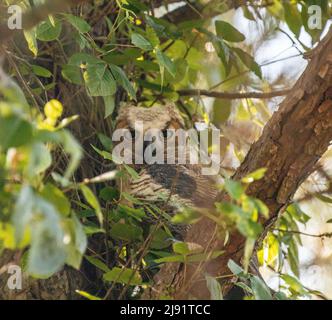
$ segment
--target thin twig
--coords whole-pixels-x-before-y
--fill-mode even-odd
[[[180,90],[176,92],[181,96],[205,96],[217,98],[222,99],[241,99],[248,98],[263,99],[267,99],[279,96],[283,96],[287,95],[290,91],[289,89],[275,91],[267,92],[245,92],[241,93],[241,92],[237,93],[229,92],[222,92],[212,91],[201,89],[187,89],[183,90]]]

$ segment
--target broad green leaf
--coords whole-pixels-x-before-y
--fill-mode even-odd
[[[103,96],[104,103],[105,109],[105,115],[104,117],[105,119],[113,114],[115,107],[115,99],[114,95],[109,95],[107,96]]]
[[[154,249],[158,249],[158,250],[166,248],[170,246],[172,240],[171,239],[168,233],[166,232],[162,229],[159,229],[153,233],[151,242],[150,247],[150,248]],[[150,230],[154,228],[152,227],[151,227]]]
[[[58,39],[61,33],[62,27],[61,23],[57,20],[55,22],[55,26],[53,26],[51,22],[48,20],[46,20],[42,22],[37,26],[36,35],[37,39],[43,41],[52,41]]]
[[[27,121],[15,115],[3,116],[0,115],[0,148],[5,150],[11,147],[19,147],[27,144],[31,141],[32,137],[33,130],[31,124]]]
[[[282,274],[281,277],[292,290],[298,293],[303,293],[304,291],[303,285],[297,279],[292,276],[284,274]]]
[[[261,200],[257,199],[251,199],[255,205],[259,213],[263,215],[266,218],[270,217],[269,216],[269,210],[268,208]]]
[[[332,198],[324,195],[322,194],[316,194],[316,198],[317,198],[322,201],[326,203],[332,204]]]
[[[211,300],[223,300],[223,298],[221,286],[217,279],[208,275],[205,275],[206,283],[207,283],[207,287],[211,295]]]
[[[91,207],[95,210],[96,214],[97,217],[101,225],[103,222],[103,216],[100,205],[98,200],[90,188],[85,185],[81,185],[80,188],[84,196],[84,197]]]
[[[251,285],[252,290],[256,300],[273,300],[273,298],[269,289],[265,283],[260,278],[256,276],[252,276],[250,279]]]
[[[233,199],[238,200],[239,200],[244,193],[244,189],[241,183],[237,181],[229,180],[231,179],[226,179],[224,185],[226,190]]]
[[[52,75],[52,73],[47,69],[43,67],[36,65],[31,65],[32,70],[35,75],[36,73],[36,75],[41,77],[50,78]]]
[[[125,170],[126,170],[130,177],[134,180],[138,180],[140,177],[138,173],[131,167],[127,165],[124,165]]]
[[[132,44],[145,51],[148,51],[153,50],[153,47],[151,43],[145,38],[141,35],[137,33],[133,33],[131,36],[131,40]]]
[[[191,252],[188,247],[187,243],[183,242],[175,242],[173,245],[173,250],[174,252],[182,255],[186,255],[191,253]]]
[[[77,16],[75,16],[71,14],[65,14],[65,17],[68,22],[81,33],[86,33],[90,31],[91,29],[91,27],[88,22],[87,22],[83,19]]]
[[[29,30],[24,30],[24,36],[27,42],[29,50],[33,53],[35,57],[38,55],[38,46],[37,41],[36,28],[33,28]]]
[[[47,183],[44,187],[41,192],[41,196],[46,200],[54,205],[54,206],[58,211],[60,213],[65,216],[68,216],[70,212],[71,206],[70,202],[61,190],[54,185],[50,183]]]
[[[295,3],[293,4],[287,1],[284,1],[283,4],[284,10],[285,20],[291,31],[294,33],[296,37],[299,37],[302,25],[303,25],[302,20],[301,14],[297,8],[297,4]]]
[[[104,274],[103,277],[105,281],[114,282],[123,284],[136,285],[141,285],[142,281],[141,277],[138,272],[132,269],[127,268],[123,268],[115,267],[112,270]]]
[[[160,45],[160,41],[158,36],[154,29],[150,26],[147,26],[146,31],[146,35],[148,39],[149,42],[151,43],[152,47],[158,47],[156,46]]]
[[[171,59],[164,53],[161,50],[157,49],[156,52],[156,57],[161,69],[165,69],[174,77],[175,77],[176,71],[175,66]]]
[[[103,262],[99,259],[91,256],[87,256],[86,254],[85,259],[87,260],[92,264],[101,270],[105,272],[107,272],[111,271],[109,267]]]
[[[220,99],[215,99],[214,103],[213,104],[212,115],[212,119],[213,123],[217,125],[220,124],[225,124],[226,122],[229,118],[231,114],[232,107],[232,103],[230,100]]]
[[[262,78],[262,74],[261,67],[259,66],[251,55],[239,48],[233,48],[234,51],[238,56],[243,63],[244,65],[248,67],[250,71],[254,72],[261,80]]]
[[[132,98],[136,100],[136,93],[131,83],[128,79],[126,75],[123,70],[119,67],[115,65],[110,64],[109,66],[113,76],[119,85],[121,85],[128,93],[131,97]]]
[[[139,227],[134,225],[126,224],[118,222],[112,226],[110,233],[111,237],[122,240],[130,242],[135,241],[139,241],[143,239],[143,230]]]
[[[243,274],[244,272],[243,268],[241,267],[231,259],[230,259],[227,264],[228,268],[230,269],[233,274],[238,275]]]
[[[246,183],[250,183],[254,181],[259,180],[263,178],[265,173],[267,169],[265,168],[260,168],[242,178],[242,182]]]
[[[215,23],[216,31],[217,35],[227,41],[234,42],[240,42],[245,40],[245,36],[230,24],[224,21],[216,21]]]
[[[83,76],[80,68],[74,65],[70,65],[68,64],[62,66],[62,70],[61,72],[63,77],[68,81],[74,84],[82,85],[81,84],[83,83]]]
[[[245,17],[249,20],[253,21],[257,21],[256,20],[253,14],[250,10],[245,4],[244,6],[240,7],[242,8],[244,17]]]
[[[30,224],[33,231],[31,234],[31,245],[29,250],[27,271],[34,276],[43,278],[47,277],[60,270],[64,264],[66,259],[66,246],[64,242],[64,233],[59,215],[53,206],[44,200],[38,197],[34,197],[34,206],[33,215],[40,214],[41,218],[28,221]]]
[[[81,265],[82,259],[87,246],[87,238],[82,225],[78,219],[75,214],[72,214],[71,219],[67,219],[65,222],[66,230],[67,234],[66,235],[67,239],[70,239],[66,246],[67,257],[66,258],[66,263],[79,271]]]
[[[85,72],[84,73],[84,78],[88,91],[91,96],[111,96],[115,94],[116,88],[116,82],[106,64],[88,64]]]
[[[31,147],[30,156],[29,155],[28,165],[27,169],[29,177],[34,178],[39,174],[44,172],[50,167],[52,163],[52,159],[50,151],[48,149],[45,144],[39,142],[35,142]]]
[[[66,169],[64,176],[64,181],[68,180],[74,172],[76,169],[81,159],[82,155],[82,150],[80,145],[76,139],[69,131],[65,130],[61,130],[61,131],[56,132],[59,143],[61,143],[65,152],[70,155],[70,161]]]

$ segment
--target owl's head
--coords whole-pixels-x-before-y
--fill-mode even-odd
[[[147,130],[152,129],[164,130],[171,129],[175,129],[184,128],[184,122],[179,112],[173,103],[168,103],[164,105],[156,105],[152,107],[139,107],[132,104],[125,104],[120,107],[118,116],[116,120],[116,129],[127,129],[131,131],[135,129],[135,123],[139,122],[143,123],[143,132],[139,132],[144,134]]]

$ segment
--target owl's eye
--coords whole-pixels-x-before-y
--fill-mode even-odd
[[[174,131],[165,129],[160,132],[160,137],[164,139],[168,139],[172,137],[173,136],[173,132]]]
[[[129,130],[127,130],[124,135],[126,139],[131,140],[133,140],[137,138],[139,134],[135,130],[131,129]]]

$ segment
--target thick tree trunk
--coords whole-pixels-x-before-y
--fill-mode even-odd
[[[265,230],[271,225],[279,213],[287,206],[298,187],[312,172],[316,163],[327,149],[332,138],[332,28],[322,42],[307,56],[310,61],[305,71],[295,85],[292,91],[285,99],[265,127],[261,137],[257,142],[253,144],[247,156],[235,174],[233,178],[238,179],[259,168],[266,167],[267,171],[263,179],[252,184],[248,190],[249,194],[260,199],[266,203],[270,210],[270,218],[265,223]],[[158,275],[155,289],[152,294],[154,298],[165,292],[172,286],[174,298],[188,299],[192,298],[209,299],[210,295],[205,284],[204,277],[206,273],[218,277],[230,274],[227,263],[230,258],[240,264],[242,258],[245,240],[243,236],[236,231],[231,232],[229,240],[224,247],[223,240],[213,235],[216,228],[215,223],[205,218],[192,227],[187,236],[185,241],[201,244],[208,252],[216,250],[225,250],[225,254],[218,258],[209,262],[187,266],[180,269],[177,265],[171,264],[164,266]],[[225,294],[231,287],[229,280],[224,287]],[[225,195],[220,195],[219,200],[224,199]]]

